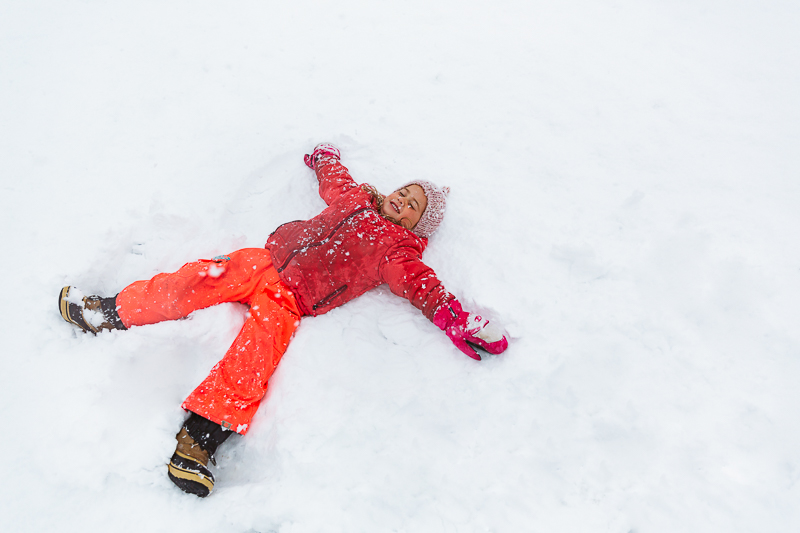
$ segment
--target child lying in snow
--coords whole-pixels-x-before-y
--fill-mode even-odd
[[[284,353],[302,317],[321,315],[385,282],[394,294],[405,297],[439,328],[469,357],[481,359],[470,343],[497,355],[505,350],[508,342],[500,329],[489,325],[487,319],[463,311],[457,299],[446,291],[432,269],[420,261],[428,238],[442,222],[448,190],[417,179],[385,197],[369,185],[357,185],[340,161],[340,151],[331,144],[320,144],[304,161],[318,176],[320,195],[329,206],[311,220],[288,222],[272,232],[264,249],[242,249],[225,256],[188,263],[175,272],[131,284],[114,297],[83,296],[75,287],[64,287],[58,299],[62,318],[86,331],[121,329],[185,317],[194,311],[224,302],[240,302],[250,306],[247,320],[226,355],[181,405],[190,414],[177,436],[177,448],[168,466],[168,477],[182,490],[205,498],[212,491],[215,479],[207,467],[219,445],[234,432],[245,434],[267,388],[268,381]]]

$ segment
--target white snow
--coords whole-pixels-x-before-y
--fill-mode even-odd
[[[2,224],[0,406],[3,422],[0,521],[2,531],[383,532],[457,531],[732,532],[800,531],[800,179],[800,3],[787,1],[747,2],[626,0],[333,2],[83,1],[5,0],[0,7],[0,218]],[[323,140],[336,143],[354,176],[387,192],[413,178],[451,186],[446,219],[424,256],[466,308],[505,325],[513,339],[506,354],[470,360],[407,302],[380,288],[324,316],[303,321],[245,438],[234,436],[219,450],[216,493],[202,501],[172,486],[165,473],[184,414],[179,404],[224,353],[244,320],[245,308],[228,303],[181,320],[96,336],[82,334],[59,318],[58,290],[69,283],[89,294],[112,295],[133,281],[244,247],[261,247],[278,224],[315,215],[324,206],[302,156]]]
[[[223,274],[226,268],[222,265],[217,265],[213,264],[208,267],[208,275],[213,278],[217,278]]]

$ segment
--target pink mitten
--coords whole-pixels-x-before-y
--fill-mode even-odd
[[[480,356],[469,344],[477,346],[492,354],[502,353],[508,347],[508,342],[501,329],[479,315],[474,315],[463,311],[458,300],[454,299],[437,310],[434,316],[434,324],[444,331],[457,348],[473,359],[481,360]]]
[[[304,157],[304,161],[307,166],[313,170],[316,170],[316,164],[319,159],[323,157],[331,157],[339,160],[341,156],[339,149],[329,143],[321,143],[316,146],[311,155],[306,154]]]

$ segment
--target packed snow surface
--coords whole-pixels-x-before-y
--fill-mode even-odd
[[[3,419],[0,530],[11,532],[163,531],[180,532],[787,532],[800,530],[800,346],[800,7],[796,1],[641,0],[336,2],[4,0],[0,6],[0,210],[2,224],[0,410]],[[244,306],[231,303],[197,312],[186,320],[91,336],[62,321],[55,304],[62,285],[77,285],[87,294],[113,295],[131,282],[244,247],[260,247],[279,223],[312,217],[324,207],[302,156],[323,140],[335,143],[355,178],[387,192],[415,177],[451,187],[447,215],[424,257],[466,308],[505,326],[511,339],[507,353],[477,362],[465,356],[412,306],[383,287],[321,317],[304,320],[247,435],[230,439],[218,452],[217,490],[205,501],[180,492],[165,471],[184,414],[179,404],[223,354],[243,322]]]

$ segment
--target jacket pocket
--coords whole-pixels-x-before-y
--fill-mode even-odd
[[[312,306],[312,310],[316,311],[319,307],[323,307],[330,303],[331,301],[346,290],[348,286],[345,284]]]

